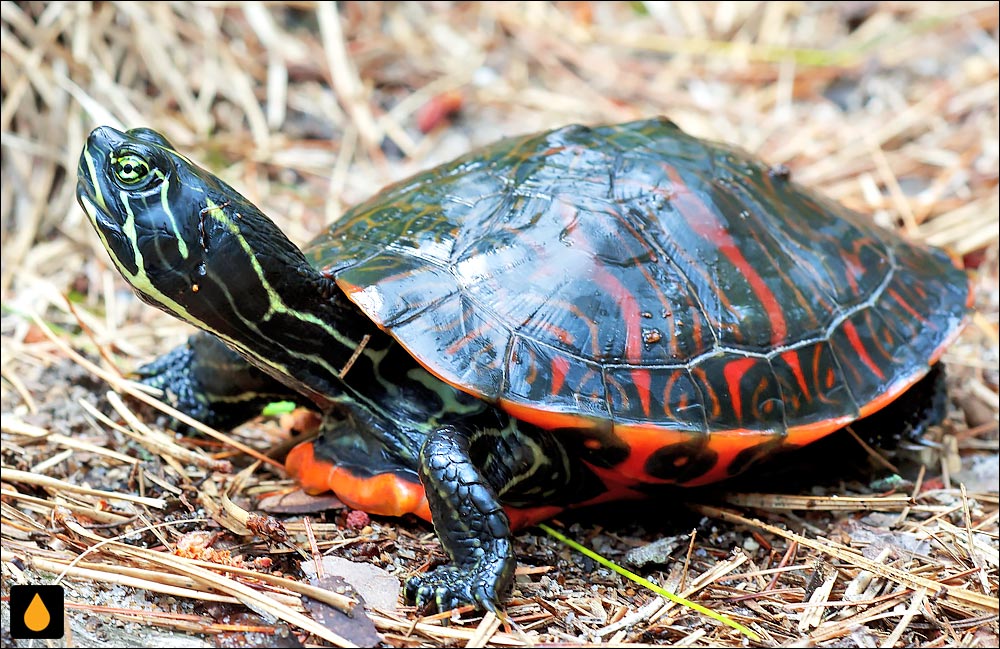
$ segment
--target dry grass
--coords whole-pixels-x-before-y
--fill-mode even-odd
[[[360,531],[345,527],[342,514],[286,525],[290,541],[280,540],[281,525],[250,517],[259,495],[292,487],[262,454],[286,437],[274,423],[255,424],[215,439],[180,439],[162,433],[104,394],[120,375],[183,339],[187,329],[131,298],[74,200],[76,160],[87,132],[98,124],[153,127],[250,196],[297,242],[305,242],[348,207],[391,181],[503,136],[574,122],[611,122],[664,113],[693,134],[740,144],[886,226],[957,252],[972,270],[977,310],[961,339],[946,353],[953,409],[941,432],[943,452],[915,482],[884,496],[850,483],[806,496],[735,494],[723,505],[695,505],[693,539],[657,519],[604,527],[578,515],[570,533],[620,561],[625,550],[673,533],[679,545],[668,564],[643,568],[642,574],[755,628],[764,646],[996,646],[998,573],[997,455],[998,349],[998,23],[996,3],[344,3],[5,3],[1,5],[2,234],[3,582],[5,587],[65,576],[74,644],[116,639],[171,646],[162,634],[245,634],[247,644],[278,643],[281,630],[339,645],[344,639],[305,614],[301,596],[339,600],[301,583],[295,553],[339,553],[407,575],[440,549],[425,526],[412,521],[376,520]],[[448,626],[407,609],[369,612],[385,642],[392,646],[566,643],[742,645],[739,635],[596,569],[534,532],[518,535],[519,578],[508,609],[513,625],[474,616]],[[185,556],[178,543],[202,532],[214,533],[206,546]],[[461,105],[451,122],[435,115]]]

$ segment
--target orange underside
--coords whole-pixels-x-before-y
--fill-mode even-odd
[[[430,513],[422,486],[390,473],[380,474],[364,478],[356,476],[348,470],[315,457],[313,441],[297,445],[289,454],[286,460],[286,468],[291,476],[300,483],[304,491],[311,494],[333,491],[341,501],[350,507],[373,514],[399,516],[411,513],[430,521]]]
[[[346,469],[315,457],[313,442],[297,445],[289,454],[286,460],[286,467],[289,473],[307,493],[314,494],[333,491],[342,502],[352,508],[378,515],[401,516],[407,514],[413,514],[431,522],[431,516],[422,485],[391,473],[380,474],[369,477],[358,477]],[[564,508],[555,506],[542,506],[533,508],[519,508],[505,507],[513,529],[523,528],[545,520],[559,513]]]
[[[398,516],[412,513],[430,522],[431,516],[422,485],[392,473],[360,477],[345,468],[315,457],[313,442],[296,446],[287,457],[286,468],[307,493],[315,494],[332,490],[346,505],[372,514]],[[634,486],[667,481],[652,478],[646,470],[646,464],[652,454],[668,445],[691,442],[691,434],[649,424],[617,425],[613,432],[631,448],[628,457],[620,464],[611,469],[589,466],[608,488],[600,496],[577,506],[644,497]],[[710,433],[707,447],[718,455],[713,469],[688,482],[684,486],[704,485],[730,477],[727,469],[742,451],[767,441],[770,434],[762,431],[737,429]],[[502,407],[515,417],[528,420],[537,425],[552,428],[590,428],[596,423],[592,420],[564,413],[546,413],[516,403],[502,402]],[[802,446],[817,440],[849,424],[855,418],[845,417],[790,428],[783,444],[791,446]],[[522,528],[552,517],[564,509],[558,506],[540,506],[532,508],[505,507],[513,528]],[[884,408],[926,374],[922,371],[895,383],[886,393],[860,409],[862,417]]]

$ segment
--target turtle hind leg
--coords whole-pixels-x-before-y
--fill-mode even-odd
[[[296,393],[251,364],[213,335],[200,332],[189,337],[186,342],[136,370],[134,374],[141,383],[164,391],[164,401],[186,414],[207,425],[218,428],[230,428],[257,415],[265,405],[273,401],[301,399]]]
[[[441,612],[469,603],[491,611],[499,611],[500,601],[511,585],[516,563],[512,549],[510,521],[496,495],[503,480],[500,474],[488,477],[473,461],[470,451],[473,441],[472,435],[450,426],[437,429],[428,436],[421,450],[419,471],[436,532],[453,563],[410,578],[405,585],[405,598],[419,607],[434,604]],[[503,463],[492,463],[496,469]]]
[[[885,458],[907,475],[914,466],[925,462],[920,453],[910,453],[908,449],[926,449],[937,445],[928,433],[943,419],[947,403],[943,369],[939,363],[932,367],[929,373],[883,409],[850,424],[850,428],[868,448],[864,448],[845,430],[837,431],[803,447],[786,449],[765,458],[750,471],[734,478],[727,486],[732,490],[806,490],[819,485],[839,485],[845,480],[854,480],[871,484],[886,474],[886,464],[870,457],[869,452],[873,450]]]
[[[912,450],[937,445],[928,435],[929,429],[943,420],[947,407],[947,395],[944,368],[938,363],[931,367],[930,371],[888,406],[852,424],[852,428],[860,438],[872,446],[890,452]]]

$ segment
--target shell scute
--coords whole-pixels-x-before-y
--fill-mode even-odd
[[[783,398],[787,419],[800,425],[814,423],[829,418],[829,413],[834,412],[858,417],[858,410],[839,365],[834,358],[832,350],[827,340],[818,340],[810,344],[783,351],[771,357],[770,361]]]
[[[610,420],[610,413],[601,368],[598,364],[571,356],[555,347],[543,345],[531,339],[517,335],[512,341],[510,354],[505,399],[527,405],[542,412],[548,410],[569,413],[576,416],[598,420]],[[564,394],[571,387],[573,394],[572,404],[567,405]]]

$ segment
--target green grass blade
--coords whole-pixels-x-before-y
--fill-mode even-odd
[[[265,416],[271,416],[271,417],[289,413],[295,409],[297,403],[290,401],[276,401],[268,404],[264,407],[261,414]]]
[[[674,602],[699,612],[737,630],[753,640],[760,640],[759,636],[748,628],[732,620],[726,616],[672,593],[640,576],[616,564],[591,550],[568,538],[545,524],[537,525],[547,533],[572,548],[604,566]]]

